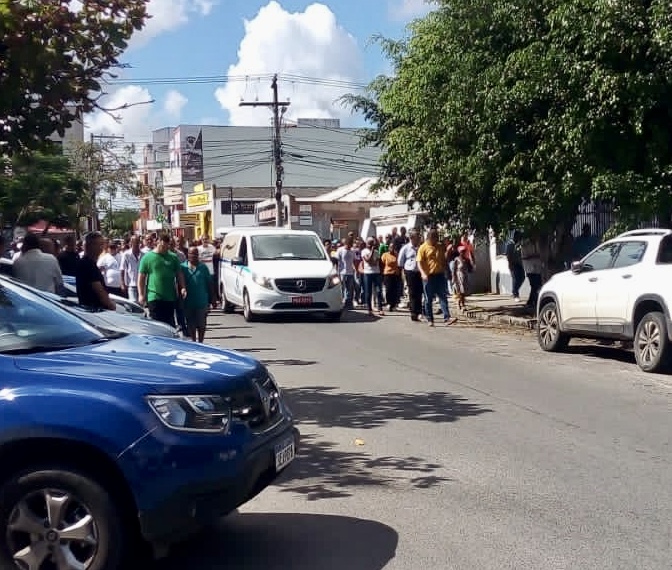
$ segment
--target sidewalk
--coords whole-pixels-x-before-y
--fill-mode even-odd
[[[462,312],[458,311],[456,302],[451,297],[451,313],[463,319],[476,320],[494,324],[518,328],[533,329],[536,325],[536,316],[526,309],[523,301],[517,303],[508,295],[484,294],[476,294],[466,297],[466,310]]]

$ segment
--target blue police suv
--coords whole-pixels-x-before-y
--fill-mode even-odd
[[[0,277],[0,567],[27,570],[124,570],[134,565],[133,556],[141,543],[164,547],[239,507],[269,485],[294,458],[299,434],[274,378],[260,362],[240,354],[169,338],[117,334],[108,337],[71,313],[13,281]]]

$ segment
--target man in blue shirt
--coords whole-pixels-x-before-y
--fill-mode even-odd
[[[417,253],[420,242],[420,237],[418,232],[414,230],[410,232],[410,240],[401,249],[398,255],[398,265],[403,271],[409,295],[409,308],[412,321],[418,321],[419,317],[422,312],[422,305],[423,285],[421,275],[417,263]]]
[[[199,260],[199,247],[191,247],[188,251],[187,260],[181,266],[187,291],[187,295],[184,301],[184,312],[188,333],[192,340],[203,344],[207,321],[207,316],[210,304],[214,308],[216,304],[213,285],[210,272],[207,266]]]

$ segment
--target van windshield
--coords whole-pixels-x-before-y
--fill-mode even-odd
[[[327,260],[327,256],[323,247],[319,240],[314,236],[307,234],[266,234],[251,237],[252,258],[255,260],[280,260],[284,259],[303,260]]]

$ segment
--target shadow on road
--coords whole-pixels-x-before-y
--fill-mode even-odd
[[[263,363],[271,366],[275,365],[282,366],[310,366],[318,364],[318,362],[313,360],[289,359],[262,359]]]
[[[357,488],[366,487],[389,487],[427,489],[449,481],[451,479],[436,475],[436,471],[443,469],[441,465],[429,462],[417,457],[374,457],[362,451],[345,451],[336,443],[325,441],[309,434],[303,434],[299,454],[295,463],[276,482],[283,492],[303,494],[308,501],[349,497],[353,495]]]
[[[169,558],[156,564],[155,570],[184,570],[188,568],[200,570],[331,570],[382,570],[395,556],[398,540],[397,532],[390,527],[374,521],[338,516],[298,514],[246,513],[232,515],[223,520],[215,529],[174,549]]]
[[[249,339],[253,337],[246,335],[234,335],[236,334],[230,335],[222,334],[220,335],[216,334],[206,333],[206,338],[209,340],[226,340],[245,339]]]
[[[444,392],[400,393],[372,394],[339,392],[335,387],[314,386],[308,387],[283,388],[284,393],[302,424],[313,424],[322,427],[342,427],[368,429],[379,427],[392,420],[402,420],[423,421],[439,423],[456,421],[463,417],[475,416],[494,411],[470,402],[465,398]]]
[[[624,349],[619,343],[612,345],[588,344],[579,344],[571,345],[566,349],[566,353],[570,354],[586,356],[595,358],[612,360],[630,364],[637,364],[632,349]]]

